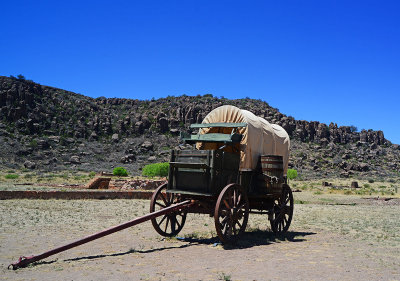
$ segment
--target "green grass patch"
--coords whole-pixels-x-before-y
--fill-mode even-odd
[[[15,179],[19,178],[19,175],[17,174],[9,174],[5,175],[5,178],[8,179]]]
[[[164,177],[168,175],[169,165],[168,161],[163,163],[157,163],[146,165],[143,167],[142,171],[142,175],[145,176],[155,177],[156,176]]]

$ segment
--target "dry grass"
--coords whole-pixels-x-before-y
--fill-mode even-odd
[[[149,201],[145,200],[3,200],[0,205],[0,243],[2,274],[11,280],[41,279],[46,275],[48,280],[114,278],[121,278],[126,274],[135,276],[136,280],[166,280],[191,279],[192,269],[198,267],[196,272],[202,276],[203,280],[215,280],[224,276],[231,276],[233,280],[245,280],[241,270],[237,270],[237,262],[241,263],[241,257],[247,257],[248,263],[254,270],[262,270],[266,266],[256,260],[277,264],[277,276],[283,276],[278,264],[282,263],[280,256],[286,256],[286,262],[298,271],[309,263],[316,263],[326,251],[334,251],[329,255],[335,255],[339,264],[343,250],[349,259],[365,260],[367,266],[375,266],[374,270],[382,270],[387,274],[400,266],[398,257],[400,246],[400,222],[397,217],[400,212],[400,205],[373,205],[361,204],[359,196],[349,196],[329,193],[316,196],[311,192],[295,193],[295,200],[305,204],[296,204],[293,222],[288,236],[276,239],[269,230],[269,224],[266,216],[251,214],[246,234],[235,248],[213,246],[217,241],[213,219],[206,215],[189,214],[186,224],[179,236],[191,239],[183,242],[174,238],[165,240],[155,232],[150,223],[145,223],[55,256],[61,260],[54,263],[54,258],[45,259],[52,264],[45,264],[17,272],[17,275],[4,269],[6,265],[20,255],[38,253],[148,213]],[[230,266],[220,266],[214,262],[206,262],[216,256],[220,259],[228,255],[233,259]],[[301,274],[307,279],[320,279],[315,277],[318,271],[312,271],[308,266],[306,271]],[[174,262],[170,257],[192,265],[188,271]],[[201,260],[187,260],[188,254],[203,255]],[[200,261],[209,267],[207,271],[197,265]],[[291,241],[314,241],[303,245]],[[270,262],[275,250],[279,255]],[[338,253],[334,254],[336,243],[340,248]],[[302,264],[303,259],[310,259],[306,264]],[[303,255],[307,257],[291,259]],[[349,262],[345,260],[343,266]]]
[[[303,181],[295,180],[290,182],[292,189],[299,189],[305,191],[313,191],[315,195],[326,194],[326,193],[333,194],[355,195],[368,196],[392,196],[400,198],[400,179],[391,179],[388,181],[379,181],[363,179],[364,180],[350,179],[345,179],[336,178],[332,179],[323,179],[316,181]],[[358,181],[359,188],[351,188],[351,183],[354,181]],[[321,186],[323,181],[330,182],[332,186],[325,187]]]

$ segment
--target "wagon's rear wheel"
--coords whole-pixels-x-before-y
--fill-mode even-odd
[[[291,223],[292,218],[293,214],[294,202],[292,192],[288,185],[284,184],[283,187],[281,196],[274,201],[273,212],[272,211],[270,222],[272,231],[276,234],[280,234],[284,233],[288,230]]]
[[[186,219],[187,211],[185,210],[178,210],[153,219],[151,219],[154,228],[160,235],[169,237],[177,235],[183,227]],[[161,186],[153,193],[150,205],[150,212],[158,211],[167,207],[173,204],[181,202],[179,195],[171,193],[166,193],[167,183]]]
[[[240,185],[234,184],[230,184],[223,189],[220,194],[217,201],[214,216],[216,231],[218,236],[223,243],[230,243],[235,242],[238,238],[245,230],[247,224],[249,212],[249,203],[247,195]]]

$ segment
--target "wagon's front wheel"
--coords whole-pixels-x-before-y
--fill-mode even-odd
[[[281,195],[279,198],[275,199],[270,221],[272,231],[276,234],[280,234],[284,233],[288,230],[291,223],[292,218],[293,214],[294,202],[292,192],[289,186],[285,184],[283,187]]]
[[[152,224],[154,228],[160,235],[170,237],[177,235],[181,230],[185,223],[187,212],[186,210],[178,210],[159,217],[151,219]],[[163,184],[153,193],[150,205],[150,212],[154,212],[165,208],[173,204],[179,203],[181,201],[179,195],[172,193],[166,193],[167,184]]]
[[[216,205],[214,216],[216,231],[218,236],[223,243],[234,243],[238,238],[246,229],[249,213],[249,203],[247,195],[240,185],[234,184],[230,184],[223,189],[218,198]]]

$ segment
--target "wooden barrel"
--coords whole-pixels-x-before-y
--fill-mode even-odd
[[[268,193],[280,193],[282,189],[283,177],[283,157],[276,155],[261,155],[261,164],[262,170]]]

